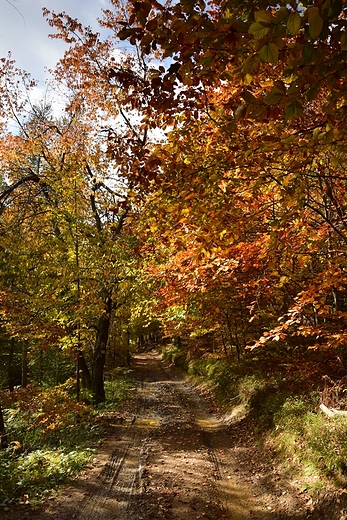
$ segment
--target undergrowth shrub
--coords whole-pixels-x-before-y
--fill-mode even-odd
[[[14,503],[34,503],[61,484],[78,474],[91,457],[102,440],[103,432],[98,416],[102,414],[105,409],[113,411],[120,407],[128,397],[132,383],[131,370],[122,368],[109,373],[105,383],[106,403],[97,407],[76,402],[76,384],[73,378],[56,387],[44,388],[32,386],[16,389],[12,392],[1,391],[0,394],[9,444],[8,448],[0,450],[0,503],[5,509]],[[81,396],[87,396],[81,392]]]
[[[221,403],[227,406],[230,400],[238,394],[238,377],[233,371],[230,364],[227,361],[214,358],[205,358],[198,360],[190,360],[188,367],[188,373],[190,376],[202,378],[206,382],[213,386],[217,396]]]
[[[251,374],[247,374],[244,366],[228,362],[227,360],[214,358],[205,358],[197,360],[190,360],[188,367],[188,374],[193,377],[198,377],[213,387],[220,402],[227,407],[233,403],[235,398],[249,407],[259,410],[263,404],[263,394],[268,392],[273,393],[278,384],[276,378],[265,376],[259,371],[255,371]]]
[[[184,370],[187,370],[188,366],[187,355],[186,350],[181,348],[181,346],[173,344],[166,347],[162,349],[162,355],[164,360],[175,366]]]
[[[69,425],[78,423],[90,416],[91,408],[83,403],[77,403],[70,396],[64,384],[51,388],[42,388],[31,386],[24,388],[19,388],[12,392],[1,392],[1,399],[3,408],[9,410],[4,412],[6,417],[10,436],[11,436],[11,421],[14,426],[17,436],[25,433],[29,439],[31,436],[29,432],[34,431],[33,436],[36,442],[40,438],[48,436],[58,430],[60,431],[65,427]]]
[[[266,448],[271,446],[271,451],[276,454],[277,460],[292,478],[300,478],[304,483],[304,487],[313,491],[333,481],[347,486],[347,416],[328,417],[319,410],[321,395],[318,389],[312,392],[312,384],[306,384],[301,372],[292,369],[289,375],[278,370],[271,370],[271,366],[267,363],[263,365],[248,363],[237,364],[214,358],[204,358],[189,361],[188,374],[213,388],[219,401],[230,411],[241,403],[252,420],[252,426],[257,433],[258,442],[268,454]]]
[[[34,503],[47,493],[50,492],[63,482],[77,474],[90,459],[94,451],[90,448],[86,448],[82,449],[78,447],[75,450],[67,451],[63,449],[38,449],[33,451],[17,454],[13,451],[12,447],[0,452],[0,469],[1,475],[0,502],[2,506],[6,508],[12,503],[21,503],[24,501]]]
[[[17,503],[24,500],[34,502],[46,493],[76,474],[91,457],[101,439],[101,430],[95,419],[92,407],[74,401],[69,395],[68,389],[61,385],[53,388],[40,388],[31,386],[24,389],[17,389],[13,392],[1,392],[4,416],[9,444],[8,448],[0,451],[0,503],[5,507],[12,503]]]
[[[133,370],[127,367],[120,367],[115,369],[107,374],[107,380],[104,382],[106,398],[105,403],[101,404],[98,408],[107,408],[116,409],[123,405],[129,398],[132,386],[133,386]]]
[[[300,470],[302,477],[307,479],[307,487],[313,486],[312,478],[319,480],[323,486],[322,477],[335,478],[339,483],[341,476],[345,477],[347,473],[347,417],[343,416],[329,417],[318,410],[319,400],[318,392],[308,396],[287,398],[280,410],[275,415],[275,427],[271,437],[278,455],[285,463],[287,470],[291,472]]]

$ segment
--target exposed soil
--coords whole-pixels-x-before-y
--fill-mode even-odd
[[[173,368],[166,365],[157,353],[137,354],[135,361],[137,383],[136,396],[123,420],[114,414],[109,417],[109,437],[98,454],[75,483],[47,502],[42,510],[24,509],[16,514],[8,513],[8,520],[31,518],[39,520],[169,520],[218,519],[241,520],[252,519],[295,520],[312,519],[347,520],[338,498],[315,505],[311,498],[286,482],[269,461],[265,461],[257,449],[251,423],[247,418],[230,421],[218,409],[212,398],[202,395]]]

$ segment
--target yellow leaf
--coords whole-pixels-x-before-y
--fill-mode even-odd
[[[299,32],[301,24],[301,18],[300,14],[296,11],[297,12],[291,13],[289,14],[287,22],[287,29],[289,33],[293,36],[294,36]]]
[[[272,23],[273,19],[272,15],[270,11],[262,10],[255,12],[255,14],[254,14],[256,22],[261,23]]]
[[[253,80],[253,78],[250,74],[246,74],[244,78],[244,84],[247,85],[247,86],[251,84]]]

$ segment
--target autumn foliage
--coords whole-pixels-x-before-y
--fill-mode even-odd
[[[157,124],[167,129],[166,143],[151,147],[158,165],[144,211],[145,244],[143,249],[149,260],[148,271],[158,281],[159,309],[170,333],[194,337],[208,333],[218,337],[221,344],[236,347],[238,354],[246,347],[254,348],[274,342],[318,348],[343,348],[345,344],[346,293],[345,256],[346,239],[345,108],[346,11],[340,1],[322,2],[224,2],[182,1],[165,7],[156,2],[129,2],[126,14],[118,9],[118,19],[106,12],[106,24],[122,40],[127,40],[141,51],[144,57],[161,56],[164,64],[150,70],[149,86],[161,105],[154,103]],[[154,116],[152,107],[146,120]]]
[[[183,0],[163,5],[155,0],[119,2],[112,0],[100,23],[111,35],[105,40],[64,13],[43,12],[56,37],[69,42],[69,48],[56,67],[53,80],[68,93],[64,115],[57,117],[42,107],[23,115],[27,105],[16,78],[29,90],[34,85],[28,75],[17,70],[10,56],[1,61],[1,173],[2,232],[0,297],[2,325],[7,334],[38,349],[69,349],[81,362],[84,383],[91,385],[97,401],[104,400],[103,379],[112,331],[119,330],[130,348],[135,348],[137,336],[160,320],[163,334],[180,337],[193,344],[204,338],[227,354],[241,356],[246,348],[276,346],[344,349],[346,342],[347,283],[346,268],[346,68],[347,38],[345,5],[337,0],[295,2]],[[11,118],[17,123],[16,132],[7,125]]]

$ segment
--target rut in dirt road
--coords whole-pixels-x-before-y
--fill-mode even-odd
[[[248,483],[236,482],[234,473],[237,463],[233,454],[234,445],[227,425],[209,411],[209,404],[199,396],[193,387],[173,369],[165,365],[157,353],[146,353],[135,357],[135,368],[137,387],[131,415],[121,424],[112,424],[113,434],[103,460],[99,461],[99,468],[93,468],[94,476],[87,473],[84,481],[79,480],[67,496],[51,505],[50,511],[40,516],[38,520],[72,520],[159,520],[218,519],[243,520],[251,518],[259,520],[271,519],[275,520],[286,519],[285,507],[279,507],[276,496],[270,496],[264,501],[264,494]],[[291,520],[303,518],[290,515]]]

